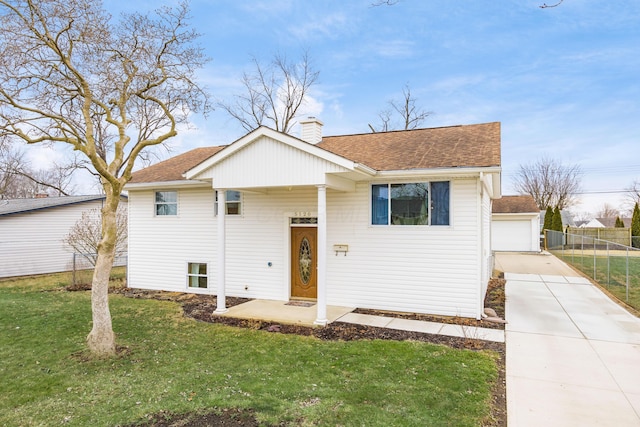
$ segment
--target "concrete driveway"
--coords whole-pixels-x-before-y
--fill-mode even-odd
[[[539,426],[640,426],[640,320],[613,302],[587,279],[550,254],[531,254],[497,253],[496,268],[505,272],[506,284],[506,362],[508,427]]]

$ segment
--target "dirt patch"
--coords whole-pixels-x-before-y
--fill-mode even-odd
[[[201,413],[174,414],[166,412],[162,412],[151,416],[144,422],[137,424],[133,424],[123,427],[209,427],[213,426],[228,427],[256,427],[260,425],[255,418],[251,411],[244,411],[236,409],[221,409],[222,410]]]
[[[397,330],[338,322],[331,323],[325,327],[314,327],[284,324],[257,320],[249,320],[213,315],[216,305],[216,297],[212,295],[202,295],[160,291],[149,291],[125,288],[117,288],[109,291],[129,297],[173,301],[181,303],[185,316],[204,322],[224,324],[229,326],[262,330],[272,333],[294,334],[315,337],[322,340],[338,340],[349,341],[366,339],[399,340],[410,340],[444,345],[458,349],[466,349],[474,351],[491,350],[498,354],[498,378],[492,390],[492,404],[490,417],[484,422],[482,426],[507,426],[506,393],[505,344],[475,339],[471,337],[464,338]],[[182,426],[189,427],[212,426],[246,427],[259,425],[252,412],[235,409],[215,409],[207,413],[174,414],[162,412],[131,426],[156,427],[173,427]],[[384,316],[499,329],[504,329],[504,325],[460,317],[449,317],[359,309],[355,312]],[[494,309],[499,316],[504,318],[505,308],[505,279],[499,278],[490,280],[484,306]],[[249,301],[248,299],[227,297],[225,304],[229,307]]]

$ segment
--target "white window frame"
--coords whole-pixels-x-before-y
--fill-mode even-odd
[[[179,195],[178,191],[174,190],[155,190],[153,194],[154,196],[154,216],[159,217],[174,217],[178,216],[179,204]],[[175,193],[175,202],[157,202],[157,193]],[[175,214],[158,214],[158,205],[175,205]]]
[[[225,205],[225,215],[230,216],[242,216],[243,210],[243,193],[239,191],[235,190],[226,190]],[[218,216],[218,191],[214,191],[215,195],[214,196],[214,216]],[[229,213],[228,206],[233,203],[233,204],[238,203],[238,213]],[[229,200],[229,193],[231,192],[238,193],[239,196],[239,200]]]
[[[186,264],[186,288],[192,290],[202,290],[209,289],[209,278],[210,274],[209,263],[207,262],[188,261]],[[207,286],[203,288],[199,286],[190,286],[191,280],[192,277],[201,278],[206,278],[206,282]],[[205,265],[206,270],[206,274],[195,273],[191,273],[190,268],[191,264]]]

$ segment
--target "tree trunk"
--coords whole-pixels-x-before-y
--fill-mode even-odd
[[[93,354],[100,357],[108,357],[116,354],[115,335],[113,331],[108,298],[109,279],[113,264],[115,255],[117,232],[116,213],[119,202],[119,196],[107,196],[102,211],[102,238],[98,248],[98,253],[93,276],[91,298],[93,327],[87,338],[88,347]]]

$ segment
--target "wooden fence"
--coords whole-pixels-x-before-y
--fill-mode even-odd
[[[586,238],[604,240],[626,246],[632,246],[632,237],[630,228],[583,228],[567,227],[567,240],[566,244],[571,245],[580,244],[583,236]]]

